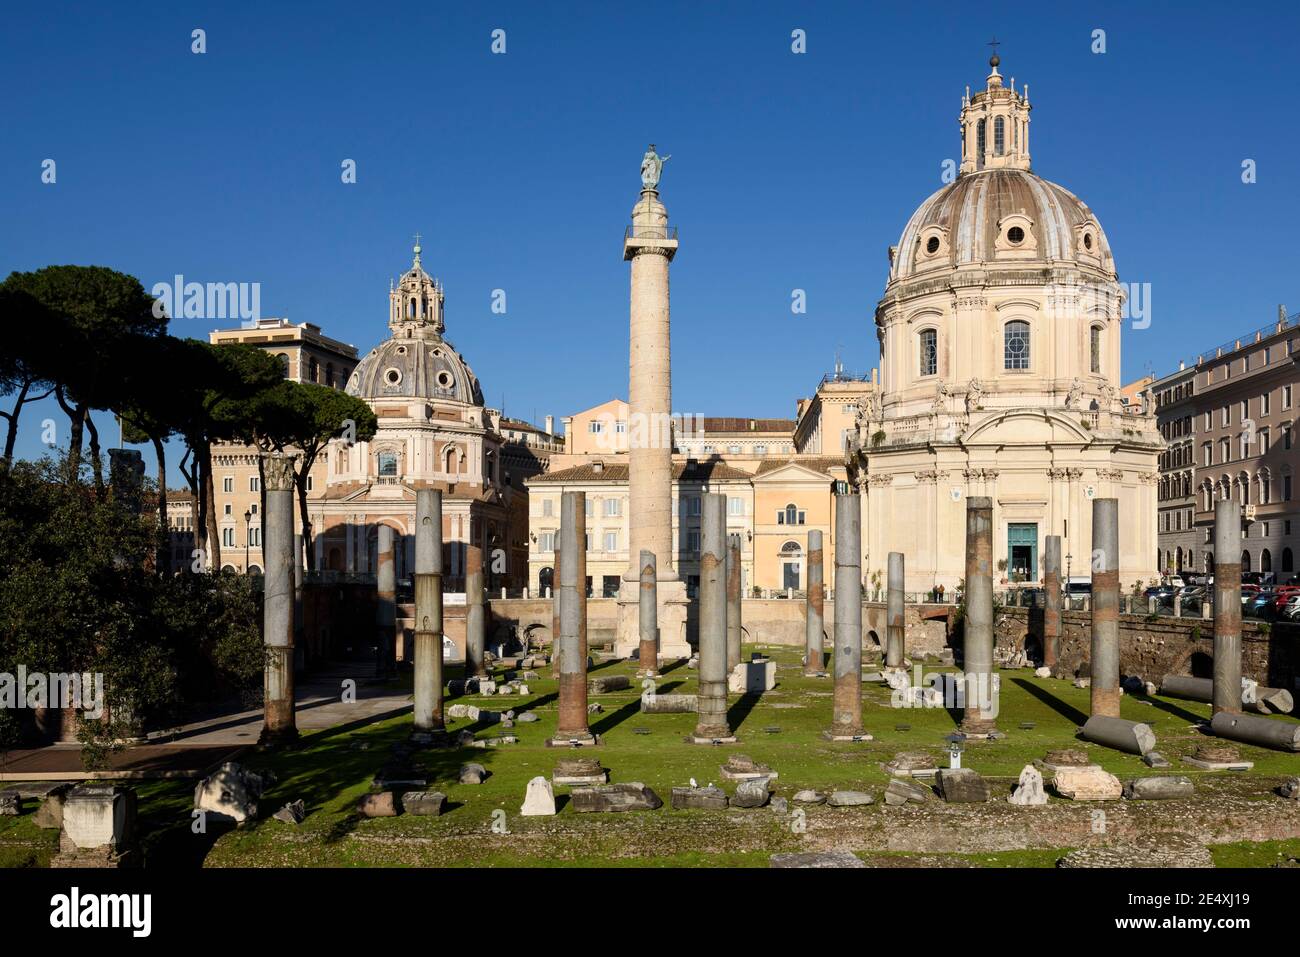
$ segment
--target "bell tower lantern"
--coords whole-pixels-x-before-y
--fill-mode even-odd
[[[1030,170],[1029,132],[1030,108],[1027,84],[1022,95],[1015,92],[1013,77],[1009,88],[1005,87],[998,69],[1000,59],[996,52],[989,60],[991,71],[986,80],[986,88],[972,96],[968,88],[962,99],[962,108],[959,121],[962,133],[962,160],[959,173],[966,174],[985,169],[1007,168]]]
[[[421,247],[417,233],[412,267],[398,281],[395,287],[390,287],[390,311],[389,326],[395,336],[425,333],[430,331],[440,337],[444,330],[443,308],[444,298],[443,288],[437,279],[431,278],[423,269],[421,263]]]

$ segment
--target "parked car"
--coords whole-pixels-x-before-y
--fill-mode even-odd
[[[1260,590],[1243,603],[1243,615],[1267,620],[1276,617],[1276,594],[1268,590]]]
[[[1285,607],[1282,613],[1284,617],[1290,620],[1295,620],[1300,614],[1300,594],[1294,594],[1289,598]]]
[[[1300,595],[1300,586],[1282,585],[1273,590],[1276,596],[1275,605],[1275,610],[1280,613],[1285,609],[1291,598]]]

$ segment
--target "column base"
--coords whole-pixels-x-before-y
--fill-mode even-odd
[[[685,743],[700,745],[712,745],[733,744],[739,742],[739,738],[729,731],[723,734],[717,735],[702,735],[695,733],[688,735],[684,738]]]
[[[660,637],[659,661],[690,658],[694,652],[687,638],[686,629],[688,599],[685,582],[678,580],[662,580],[657,583],[657,618]],[[618,606],[615,655],[626,660],[640,647],[640,618],[639,614],[640,584],[638,579],[622,580],[617,600]]]
[[[995,723],[991,720],[975,717],[970,718],[963,718],[958,730],[962,737],[970,739],[994,739],[1006,736],[998,730]]]
[[[410,744],[420,747],[441,750],[453,748],[458,746],[456,738],[443,728],[428,730],[413,730],[408,738]]]
[[[558,733],[553,737],[545,741],[545,748],[575,748],[599,746],[601,742],[599,736],[588,731],[577,733]]]
[[[831,729],[821,733],[824,740],[839,742],[866,742],[874,740],[873,736],[865,730],[854,731],[850,730]]]
[[[275,730],[264,724],[257,743],[258,749],[271,749],[296,746],[299,739],[299,732],[295,726]]]
[[[829,673],[825,671],[814,670],[812,671],[806,670],[802,672],[803,677],[814,678],[826,678],[830,677]]]

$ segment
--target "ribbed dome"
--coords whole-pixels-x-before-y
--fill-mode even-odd
[[[923,201],[903,230],[891,267],[891,280],[908,277],[945,264],[954,268],[965,264],[1006,262],[1016,266],[1028,261],[1068,261],[1097,268],[1114,277],[1114,266],[1107,240],[1090,208],[1066,189],[1022,169],[1000,168],[964,174]],[[1019,226],[1020,233],[1009,232]]]
[[[395,398],[447,399],[477,406],[484,404],[479,383],[469,366],[448,341],[432,333],[426,326],[423,334],[385,340],[368,354],[355,368],[346,388],[348,394],[366,399]]]

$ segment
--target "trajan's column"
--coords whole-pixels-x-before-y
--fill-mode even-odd
[[[625,234],[624,259],[631,262],[629,400],[629,552],[634,562],[625,572],[620,590],[616,653],[627,658],[639,645],[639,557],[643,549],[655,554],[657,571],[657,603],[661,658],[690,657],[685,628],[687,599],[684,582],[679,580],[673,548],[672,523],[672,458],[669,265],[678,247],[675,229],[668,226],[668,216],[657,189],[665,160],[650,145],[641,163],[642,192],[632,212],[632,223]]]

